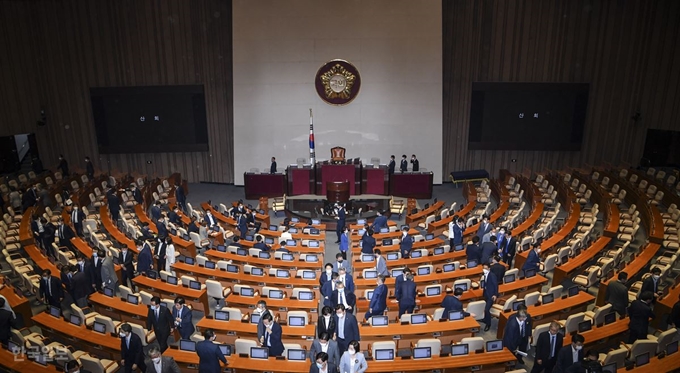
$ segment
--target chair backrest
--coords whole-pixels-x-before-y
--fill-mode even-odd
[[[549,330],[550,324],[551,323],[544,323],[546,324],[542,324],[535,327],[532,332],[532,336],[531,345],[536,346],[537,342],[538,342],[538,338],[540,334]]]
[[[374,355],[376,350],[387,350],[391,349],[392,350],[395,357],[396,357],[396,343],[393,341],[377,341],[372,344],[372,352]]]
[[[512,295],[512,296],[508,298],[505,302],[503,306],[503,312],[509,311],[512,309],[512,305],[517,299],[517,295]]]
[[[657,338],[657,342],[658,344],[656,354],[658,354],[665,350],[666,346],[670,343],[676,338],[677,334],[677,329],[675,328],[671,328],[659,334]]]
[[[142,342],[142,345],[145,346],[149,343],[147,343],[146,335],[146,331],[141,325],[134,323],[132,323],[128,322],[128,323],[131,327],[133,333],[138,335]]]
[[[547,292],[547,294],[552,294],[554,295],[554,299],[557,299],[561,297],[562,296],[563,286],[561,285],[557,285],[559,286],[551,287]]]
[[[585,317],[585,313],[581,312],[578,313],[574,314],[573,314],[568,317],[564,325],[566,334],[569,334],[575,331],[578,331],[578,324],[583,321]]]
[[[617,370],[625,366],[625,360],[629,351],[623,346],[615,350],[612,350],[607,353],[602,365],[605,366],[612,363],[616,363]]]
[[[644,339],[639,339],[634,342],[629,354],[629,358],[633,359],[640,354],[649,353],[650,357],[655,356],[658,345],[658,342],[654,340]]]
[[[116,327],[111,317],[105,316],[100,314],[95,316],[94,321],[97,322],[104,324],[106,328],[105,332],[108,333],[113,333],[117,332]]]
[[[430,347],[432,356],[434,356],[438,355],[441,351],[441,342],[439,339],[433,338],[425,338],[417,341],[416,346],[417,347]]]
[[[223,298],[223,288],[220,282],[218,281],[206,279],[205,282],[208,297],[211,297],[221,299]],[[182,276],[182,280],[184,283],[184,276]]]
[[[439,320],[443,318],[443,313],[445,309],[446,308],[440,307],[435,309],[432,316],[433,320]],[[366,291],[368,291],[367,289]]]
[[[597,307],[593,316],[593,324],[595,325],[599,325],[604,324],[604,316],[609,313],[612,312],[612,305],[610,304],[605,304],[605,305]]]
[[[253,347],[257,347],[258,343],[254,340],[247,339],[241,338],[239,338],[235,340],[235,353],[238,354],[250,354],[250,348]]]
[[[483,338],[484,337],[466,337],[461,339],[461,343],[464,344],[468,344],[468,350],[471,351],[475,351],[484,349],[485,342]]]
[[[540,296],[540,292],[536,291],[535,292],[529,293],[524,296],[524,300],[527,307],[536,305],[538,301]]]
[[[83,370],[94,373],[104,373],[104,367],[99,359],[88,354],[82,354],[79,358]]]

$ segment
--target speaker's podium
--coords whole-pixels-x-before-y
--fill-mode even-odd
[[[350,197],[349,186],[349,181],[335,181],[333,182],[328,182],[326,185],[326,198],[329,203],[344,203],[348,201]]]

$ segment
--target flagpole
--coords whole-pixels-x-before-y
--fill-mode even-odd
[[[314,167],[315,163],[315,149],[314,138],[313,119],[312,110],[310,107],[309,111],[310,115],[310,125],[309,140],[309,144],[310,162]]]

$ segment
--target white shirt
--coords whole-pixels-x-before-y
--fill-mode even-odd
[[[155,371],[158,373],[162,373],[162,359],[161,359],[157,362],[159,363],[153,363],[154,365]]]
[[[580,352],[574,348],[572,344],[572,362],[575,363],[579,362],[578,356],[578,352]]]
[[[322,352],[327,353],[328,349],[329,343],[325,343],[327,344],[321,344]]]

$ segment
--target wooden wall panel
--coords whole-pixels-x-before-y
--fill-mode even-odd
[[[495,176],[501,167],[517,172],[529,169],[576,167],[604,162],[637,164],[642,154],[647,128],[680,130],[680,39],[680,2],[672,0],[644,1],[602,0],[443,0],[443,171],[446,176],[450,171],[485,168]],[[581,152],[518,151],[480,151],[467,149],[471,87],[474,81],[507,82],[589,82],[591,87],[586,127]],[[638,109],[642,114],[642,120],[636,124],[630,118]]]
[[[101,170],[133,171],[162,176],[178,172],[191,181],[233,182],[233,148],[231,0],[50,0],[28,1],[1,0],[0,5],[0,93],[0,135],[30,132],[36,133],[43,162],[47,167],[55,167],[59,153],[63,153],[73,167],[83,167],[83,157],[89,155]],[[114,155],[98,155],[89,97],[89,88],[99,86],[203,84],[205,88],[210,152]],[[47,110],[48,125],[40,128],[35,125],[41,106]]]

